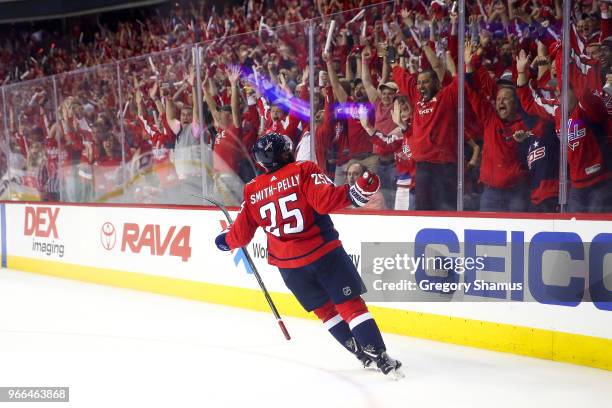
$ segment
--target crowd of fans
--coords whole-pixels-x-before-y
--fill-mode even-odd
[[[567,210],[578,212],[612,212],[612,10],[607,2],[595,0],[573,2],[568,65],[563,65],[561,0],[466,1],[466,44],[459,44],[457,2],[409,0],[370,4],[366,1],[249,1],[216,9],[203,2],[175,5],[168,14],[158,12],[106,26],[98,19],[98,30],[85,36],[76,23],[66,39],[44,47],[46,34],[36,30],[10,37],[0,49],[0,79],[4,76],[0,125],[9,132],[2,188],[17,198],[82,202],[119,200],[154,203],[200,203],[197,194],[212,193],[229,205],[241,202],[243,187],[259,170],[248,152],[259,135],[272,131],[288,136],[294,143],[297,158],[315,161],[335,184],[351,183],[361,172],[371,169],[381,177],[382,192],[366,209],[456,210],[459,161],[464,162],[463,205],[466,210],[558,212],[559,191],[562,73],[568,71],[567,176],[570,184]],[[458,143],[459,82],[465,85],[464,141]],[[315,72],[309,70],[308,26],[314,26]],[[464,81],[459,81],[459,52],[464,58]]]

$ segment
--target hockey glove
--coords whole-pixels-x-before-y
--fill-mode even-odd
[[[228,231],[229,230],[225,229],[217,237],[216,236],[215,243],[219,250],[224,251],[230,251],[231,249],[227,243],[226,238]]]
[[[363,175],[358,178],[353,186],[350,187],[349,192],[349,197],[352,203],[356,207],[361,207],[365,205],[380,188],[380,179],[376,174],[366,171]]]

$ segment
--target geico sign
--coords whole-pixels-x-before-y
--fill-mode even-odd
[[[180,257],[184,263],[190,258],[192,250],[190,246],[190,226],[183,226],[177,231],[178,226],[171,226],[167,231],[163,232],[160,225],[150,224],[146,224],[141,232],[139,224],[133,223],[124,223],[121,248],[122,253],[128,250],[134,253],[141,253],[143,247],[147,247],[151,255],[162,256],[168,254],[172,256]]]
[[[484,256],[485,270],[489,272],[504,274],[510,283],[526,283],[526,291],[486,290],[468,289],[466,295],[485,297],[523,301],[530,295],[538,303],[575,307],[587,298],[600,310],[612,311],[612,290],[609,281],[611,271],[606,268],[606,257],[612,253],[612,233],[598,233],[589,244],[584,242],[576,232],[544,231],[538,232],[527,242],[522,231],[486,230],[467,229],[463,231],[463,250],[456,232],[449,229],[424,228],[418,231],[415,239],[414,256],[424,254],[429,245],[446,246],[451,257],[456,254],[466,257]],[[455,282],[461,280],[456,271],[450,271],[446,277],[431,277],[423,267],[418,267],[415,273],[417,282],[427,279],[448,282]],[[547,252],[551,255],[553,265],[548,265],[548,273],[553,272],[559,282],[551,284],[545,276],[544,260]],[[479,277],[475,267],[466,267],[463,273],[463,282],[474,283]],[[491,247],[497,247],[502,253],[497,256],[491,256]],[[483,254],[479,248],[484,246],[488,247],[489,255]]]
[[[37,237],[47,238],[53,235],[54,238],[58,239],[57,222],[57,218],[61,208],[40,207],[40,206],[35,207],[27,206],[25,208],[24,235],[29,236],[33,235]]]

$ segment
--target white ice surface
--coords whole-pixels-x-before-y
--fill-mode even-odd
[[[332,407],[344,408],[377,407],[569,407],[609,407],[612,402],[612,372],[392,335],[385,335],[389,353],[404,363],[406,378],[395,382],[372,370],[365,370],[327,334],[318,322],[291,318],[284,318],[294,340],[285,341],[271,315],[239,309],[7,270],[0,270],[0,386],[70,386],[70,403],[55,403],[50,406],[92,407],[305,407],[309,408]],[[39,403],[0,404],[0,406],[45,407]]]

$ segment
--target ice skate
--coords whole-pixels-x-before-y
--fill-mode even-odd
[[[348,350],[356,356],[361,363],[364,368],[367,368],[371,366],[374,360],[364,352],[361,346],[357,342],[354,337],[347,341],[345,345]]]
[[[375,361],[378,368],[382,373],[386,375],[390,375],[394,380],[398,380],[405,377],[405,375],[401,369],[402,365],[400,361],[392,358],[384,351],[372,351],[364,348],[364,353]]]
[[[402,365],[400,361],[392,358],[388,356],[386,352],[382,352],[376,360],[377,366],[383,374],[391,376],[394,380],[398,380],[405,377],[404,372],[400,369]]]

